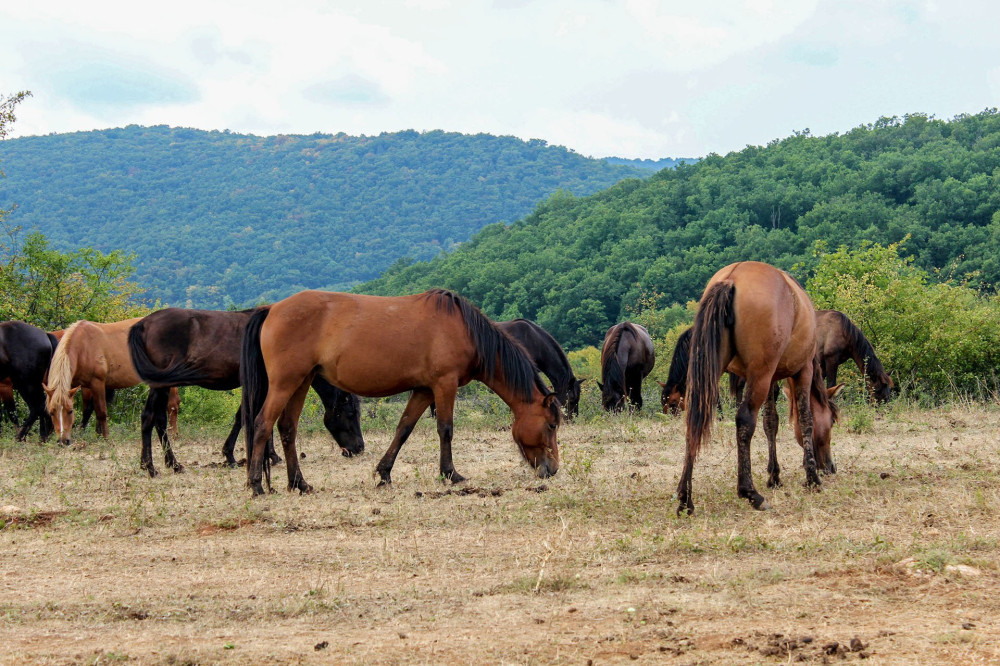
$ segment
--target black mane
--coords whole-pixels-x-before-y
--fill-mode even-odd
[[[450,314],[457,310],[461,315],[479,358],[480,369],[487,380],[492,381],[496,374],[498,361],[505,383],[526,402],[531,402],[534,389],[538,389],[545,396],[551,393],[539,375],[537,369],[522,347],[503,332],[475,306],[461,296],[443,289],[435,289],[427,292],[427,298],[435,298],[438,308],[443,308]]]
[[[860,355],[868,376],[874,379],[878,379],[886,373],[882,364],[878,358],[872,345],[857,325],[843,313],[838,311],[837,314],[843,331],[850,347]]]
[[[693,329],[693,327],[689,327],[678,338],[673,354],[664,390],[670,392],[675,386],[683,394],[686,389],[686,383],[690,352],[690,345]]]

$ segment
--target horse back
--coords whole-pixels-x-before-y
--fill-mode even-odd
[[[75,359],[75,377],[87,381],[95,378],[102,379],[107,388],[125,388],[141,383],[141,379],[136,372],[131,360],[127,343],[129,329],[142,318],[137,317],[116,322],[101,323],[80,320],[71,334],[68,329],[59,346]]]

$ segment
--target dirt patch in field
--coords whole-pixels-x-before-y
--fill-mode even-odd
[[[346,460],[323,436],[304,438],[303,475],[318,490],[307,496],[284,492],[283,466],[272,470],[278,493],[254,500],[245,488],[245,471],[210,465],[221,440],[182,441],[175,449],[182,461],[203,461],[186,472],[149,479],[138,469],[138,447],[131,437],[89,442],[83,451],[0,441],[0,502],[35,518],[0,531],[0,662],[193,664],[232,662],[408,664],[439,663],[665,663],[692,664],[795,663],[995,663],[1000,657],[1000,462],[1000,413],[982,408],[927,412],[899,409],[876,417],[870,433],[834,432],[838,475],[825,477],[821,493],[804,489],[800,454],[786,427],[778,436],[785,486],[765,489],[763,444],[755,443],[755,475],[773,510],[757,513],[736,497],[734,433],[729,420],[694,468],[695,516],[678,518],[674,494],[681,463],[683,429],[680,420],[623,416],[569,425],[561,429],[562,469],[542,483],[520,462],[510,435],[493,425],[456,424],[455,465],[469,481],[455,486],[439,483],[435,424],[423,419],[397,460],[393,487],[376,489],[373,468],[392,435],[386,430],[366,431],[367,453]]]

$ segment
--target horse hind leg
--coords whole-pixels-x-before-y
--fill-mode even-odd
[[[739,407],[736,418],[738,454],[737,458],[738,496],[747,500],[754,509],[765,510],[770,508],[766,500],[754,487],[751,470],[750,446],[756,426],[758,411],[767,398],[770,387],[770,381],[755,380],[748,377],[744,398]]]
[[[812,378],[810,373],[803,372],[796,380],[788,380],[792,386],[793,397],[797,402],[797,415],[801,437],[800,443],[803,449],[803,463],[806,473],[806,486],[819,488],[822,484],[818,475],[813,443],[813,428],[812,413],[809,394]]]
[[[377,465],[375,471],[380,476],[379,487],[391,485],[391,471],[398,453],[412,431],[415,424],[434,399],[433,393],[427,389],[414,389],[411,393],[396,429],[394,437],[389,447]]]
[[[162,389],[158,391],[156,403],[156,409],[154,415],[154,422],[164,455],[164,463],[176,473],[182,473],[185,469],[178,461],[175,456],[170,442],[168,429],[169,427],[168,411],[169,395],[169,389]]]
[[[776,406],[776,401],[779,389],[777,383],[774,383],[768,393],[768,397],[765,403],[763,421],[765,435],[768,443],[768,477],[767,488],[781,487],[780,472],[780,466],[778,462],[776,451],[776,438],[779,422]]]
[[[298,421],[313,378],[311,373],[289,399],[277,423],[286,461],[289,491],[297,489],[302,494],[313,493],[313,487],[305,481],[301,471],[295,443],[297,432]]]

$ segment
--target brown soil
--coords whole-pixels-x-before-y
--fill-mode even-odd
[[[455,464],[469,482],[452,488],[436,480],[437,446],[433,422],[423,420],[397,461],[391,489],[376,490],[372,471],[391,434],[367,431],[368,452],[346,460],[319,435],[304,439],[303,475],[318,491],[306,497],[284,491],[284,467],[274,468],[277,493],[255,501],[244,487],[245,471],[216,467],[218,442],[207,437],[183,440],[177,451],[188,472],[149,480],[138,469],[138,447],[130,437],[90,443],[81,450],[0,441],[0,560],[0,663],[196,663],[235,662],[407,664],[432,663],[665,663],[698,664],[789,663],[996,663],[1000,658],[1000,554],[999,413],[972,406],[931,412],[897,409],[860,434],[838,425],[834,438],[839,471],[818,494],[804,489],[800,455],[786,427],[779,437],[785,487],[765,489],[762,434],[755,447],[755,478],[774,509],[757,513],[735,496],[735,452],[730,419],[695,466],[695,516],[677,519],[673,495],[681,463],[682,423],[670,418],[601,418],[561,429],[562,469],[554,479],[538,480],[520,463],[508,431],[456,423]]]

